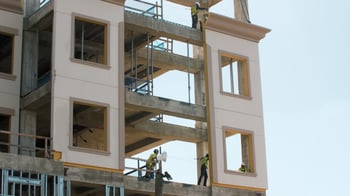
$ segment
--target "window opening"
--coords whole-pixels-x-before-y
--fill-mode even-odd
[[[101,64],[107,64],[107,25],[102,23],[97,22],[93,22],[89,20],[77,17],[75,19],[75,34],[74,58],[79,59],[84,61],[88,61]]]
[[[227,55],[221,55],[221,87],[223,92],[232,94],[237,95],[245,96],[249,96],[248,75],[248,73],[247,60],[242,58],[243,57],[235,57]]]
[[[0,34],[0,73],[11,74],[13,74],[13,49],[14,39],[13,35],[9,35],[1,33]]]
[[[253,154],[252,145],[252,135],[249,133],[241,132],[234,130],[225,130],[224,132],[225,154],[226,160],[225,164],[226,170],[240,172],[247,172],[251,173],[254,172]]]
[[[11,116],[2,114],[0,114],[0,131],[7,132],[11,131],[10,130],[10,122]],[[8,152],[9,150],[9,134],[0,132],[0,152]]]
[[[107,113],[107,108],[103,106],[94,105],[83,103],[78,102],[74,102],[73,105],[73,146],[84,148],[92,149],[96,150],[107,151],[107,117],[106,119]]]
[[[49,27],[38,32],[39,44],[38,48],[39,50],[38,55],[38,59],[37,82],[37,86],[39,87],[45,84],[51,80],[51,68],[52,38],[52,26],[50,25]]]

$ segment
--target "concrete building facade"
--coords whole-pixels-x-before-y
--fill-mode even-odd
[[[163,20],[163,2],[134,1],[147,6],[142,8],[126,6],[126,0],[16,0],[10,1],[0,0],[0,168],[2,172],[0,195],[143,195],[232,195],[247,196],[264,195],[268,189],[259,56],[259,42],[270,30],[250,23],[247,11],[247,1],[234,1],[236,18],[232,18],[201,10],[199,14],[203,29],[190,27]],[[128,174],[125,159],[168,142],[177,140],[195,143],[197,147],[197,157],[210,154],[208,186],[191,185],[162,180],[159,176],[154,180]],[[153,95],[154,80],[172,70],[176,70],[193,75],[195,83],[194,103],[181,101]],[[162,115],[169,115],[194,121],[196,126],[190,127],[163,122]],[[187,43],[193,50],[193,55],[184,56],[173,52],[172,45],[174,41]],[[174,3],[191,7],[197,1],[170,0]],[[222,0],[204,1],[200,5],[208,9]],[[237,169],[242,165],[232,164],[232,159],[240,160],[246,167],[244,171]],[[140,174],[146,170],[140,166],[131,170]],[[144,160],[136,160],[144,165]],[[238,154],[232,152],[238,149]]]

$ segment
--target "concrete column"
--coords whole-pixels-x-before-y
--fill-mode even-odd
[[[37,87],[37,81],[38,59],[38,32],[34,31],[24,31],[23,36],[23,43],[22,74],[22,85],[21,94],[22,96],[27,94]]]
[[[29,16],[33,14],[34,12],[40,8],[40,0],[25,0],[25,7],[24,14],[25,16]]]
[[[248,0],[234,0],[234,15],[236,19],[246,22],[250,23],[248,7]]]
[[[195,97],[195,104],[205,106],[206,104],[205,87],[204,72],[202,71],[199,72],[194,74],[194,79],[195,93],[194,91]],[[196,121],[195,127],[198,128],[202,129],[206,129],[207,128],[207,124],[206,122]]]
[[[20,133],[32,135],[36,135],[36,114],[35,112],[23,110],[20,115]],[[35,151],[33,151],[36,145],[36,141],[35,138],[29,137],[20,136],[19,139],[19,143],[21,147],[26,147],[24,148],[20,148],[19,150],[19,154],[26,155],[35,156]]]

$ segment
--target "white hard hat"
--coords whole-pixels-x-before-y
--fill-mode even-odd
[[[199,6],[200,6],[200,3],[198,2],[194,3]]]
[[[245,166],[245,163],[243,162],[242,161],[241,165]]]

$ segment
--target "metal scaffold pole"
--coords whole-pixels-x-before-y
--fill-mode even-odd
[[[191,103],[190,93],[191,93],[190,78],[190,73],[189,62],[187,62],[187,66],[188,78],[188,102]],[[189,61],[189,44],[187,41],[187,58]]]

